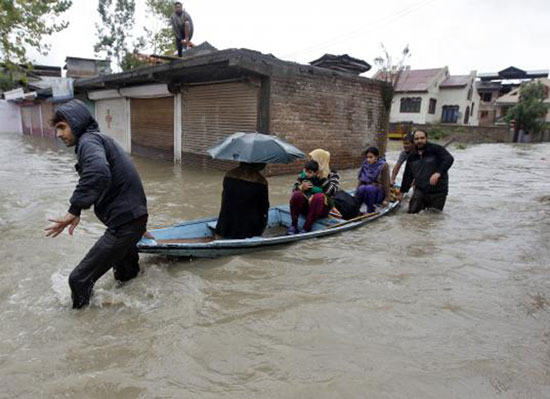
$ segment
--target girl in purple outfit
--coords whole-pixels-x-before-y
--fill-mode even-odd
[[[381,204],[385,206],[389,203],[390,187],[390,177],[389,168],[384,158],[379,156],[379,151],[377,147],[370,147],[365,151],[366,157],[358,174],[358,185],[355,196],[363,203],[367,205],[367,213],[373,213],[375,204]]]

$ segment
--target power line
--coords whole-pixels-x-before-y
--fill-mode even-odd
[[[352,38],[356,36],[365,34],[365,33],[373,30],[382,24],[386,24],[401,18],[437,0],[422,0],[422,1],[407,7],[393,14],[389,15],[374,23],[369,25],[367,28],[360,28],[348,33],[343,34],[333,38],[333,39],[294,51],[283,56],[283,58],[290,58],[301,53],[305,53],[325,47],[330,47],[338,43],[342,40]]]

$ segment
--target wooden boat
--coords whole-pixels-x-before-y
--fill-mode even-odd
[[[245,239],[222,239],[215,237],[214,231],[218,218],[205,218],[184,222],[170,227],[150,231],[155,239],[142,238],[138,244],[138,252],[165,255],[171,257],[214,257],[238,254],[303,240],[327,236],[360,227],[390,213],[398,208],[400,204],[396,201],[374,213],[361,215],[353,219],[347,220],[331,216],[318,220],[314,223],[310,232],[291,235],[286,235],[286,229],[291,225],[291,217],[288,205],[269,208],[268,223],[264,235]],[[304,223],[304,219],[300,218],[299,227]]]

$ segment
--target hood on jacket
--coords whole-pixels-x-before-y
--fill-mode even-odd
[[[73,133],[77,139],[82,136],[85,132],[99,131],[99,127],[96,121],[89,111],[85,103],[80,100],[75,99],[61,106],[56,110],[56,114],[60,114],[68,123]]]

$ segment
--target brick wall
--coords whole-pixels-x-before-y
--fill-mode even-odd
[[[269,130],[300,148],[306,153],[317,148],[323,148],[331,153],[331,166],[335,169],[345,169],[360,166],[362,159],[362,151],[369,145],[376,145],[385,153],[388,116],[382,103],[381,83],[363,78],[314,74],[308,69],[304,72],[293,71],[276,73],[272,76],[270,91],[270,117]],[[275,174],[294,173],[301,168],[302,161],[287,165],[270,165],[267,172],[271,175]]]

